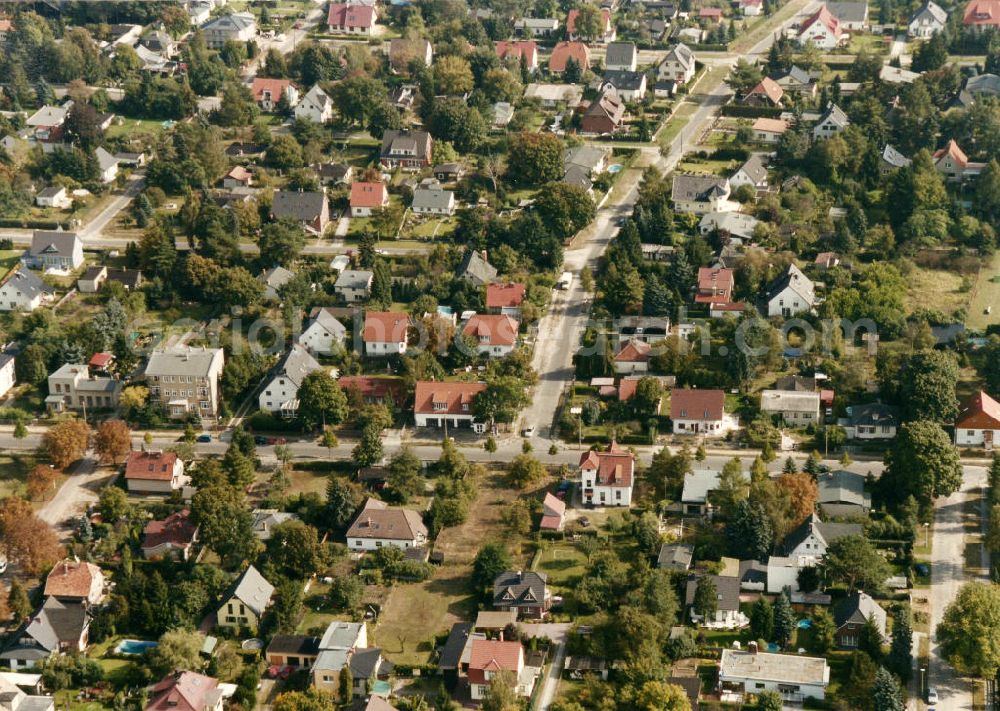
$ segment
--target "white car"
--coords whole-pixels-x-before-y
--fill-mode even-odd
[[[522,437],[529,438],[533,436],[535,432],[535,426],[528,426],[523,428],[521,432]]]
[[[939,704],[938,693],[935,687],[929,687],[927,693],[927,701],[928,705],[934,705]]]

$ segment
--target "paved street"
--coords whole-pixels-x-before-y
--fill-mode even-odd
[[[942,618],[945,609],[955,597],[963,584],[973,579],[965,572],[965,504],[971,493],[985,484],[987,470],[983,467],[965,466],[963,484],[958,492],[936,502],[931,569],[931,590],[930,594],[931,612],[929,685],[937,688],[940,700],[937,708],[952,711],[973,711],[971,682],[957,676],[952,668],[941,657],[934,630]],[[979,511],[975,515],[978,521]]]

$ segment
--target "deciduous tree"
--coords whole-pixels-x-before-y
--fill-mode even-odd
[[[872,591],[880,589],[891,573],[891,568],[887,562],[863,535],[850,535],[836,539],[828,547],[822,566],[828,581],[846,583],[851,593],[859,588]]]
[[[510,471],[510,478],[513,484],[521,489],[526,488],[540,481],[546,474],[544,466],[535,458],[526,453],[516,456],[511,464]]]
[[[61,558],[64,551],[51,527],[35,515],[32,505],[17,497],[9,497],[0,504],[0,548],[8,560],[18,563],[26,575],[35,575]]]
[[[960,589],[957,596],[945,610],[943,618],[935,631],[945,658],[960,674],[992,679],[1000,668],[1000,586],[994,583],[982,582],[970,582]]]
[[[518,185],[537,186],[562,179],[564,167],[563,162],[564,143],[555,133],[523,131],[511,138],[507,153],[507,179]]]
[[[42,446],[52,463],[59,469],[64,469],[72,463],[80,459],[86,452],[89,445],[90,428],[83,420],[69,419],[58,423],[49,428],[44,434],[42,440]]]
[[[116,419],[103,421],[98,427],[94,439],[94,448],[103,461],[109,461],[114,464],[120,464],[132,449],[130,428],[121,420]]]
[[[936,497],[949,495],[958,489],[962,481],[962,470],[957,451],[946,432],[937,423],[918,420],[905,423],[900,427],[892,448],[887,454],[885,472],[877,484],[885,499],[897,505],[912,495],[923,508],[929,507]]]
[[[325,369],[309,373],[303,380],[298,392],[299,403],[298,418],[307,429],[314,429],[322,424],[339,424],[348,417],[348,400],[338,384]]]

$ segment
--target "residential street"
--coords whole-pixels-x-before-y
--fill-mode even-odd
[[[58,531],[61,538],[68,538],[72,531],[65,524],[68,519],[80,513],[90,503],[97,501],[99,492],[108,482],[110,477],[107,470],[100,470],[97,466],[97,461],[93,458],[93,452],[88,452],[87,457],[76,465],[71,471],[66,481],[54,495],[38,512],[39,517]],[[10,449],[4,445],[3,449]]]

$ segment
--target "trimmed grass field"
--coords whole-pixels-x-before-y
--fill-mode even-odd
[[[578,585],[586,571],[587,561],[586,557],[571,541],[559,541],[544,545],[534,569],[539,572],[547,574],[550,582],[555,589],[571,590]]]
[[[983,330],[990,325],[1000,323],[1000,254],[994,254],[991,261],[981,269],[977,280],[970,297],[967,324],[972,330]],[[992,307],[992,313],[988,314],[985,313],[987,307]]]
[[[915,267],[906,277],[908,285],[907,305],[911,312],[920,309],[937,310],[948,316],[967,305],[969,294],[962,291],[963,277],[953,271]]]

